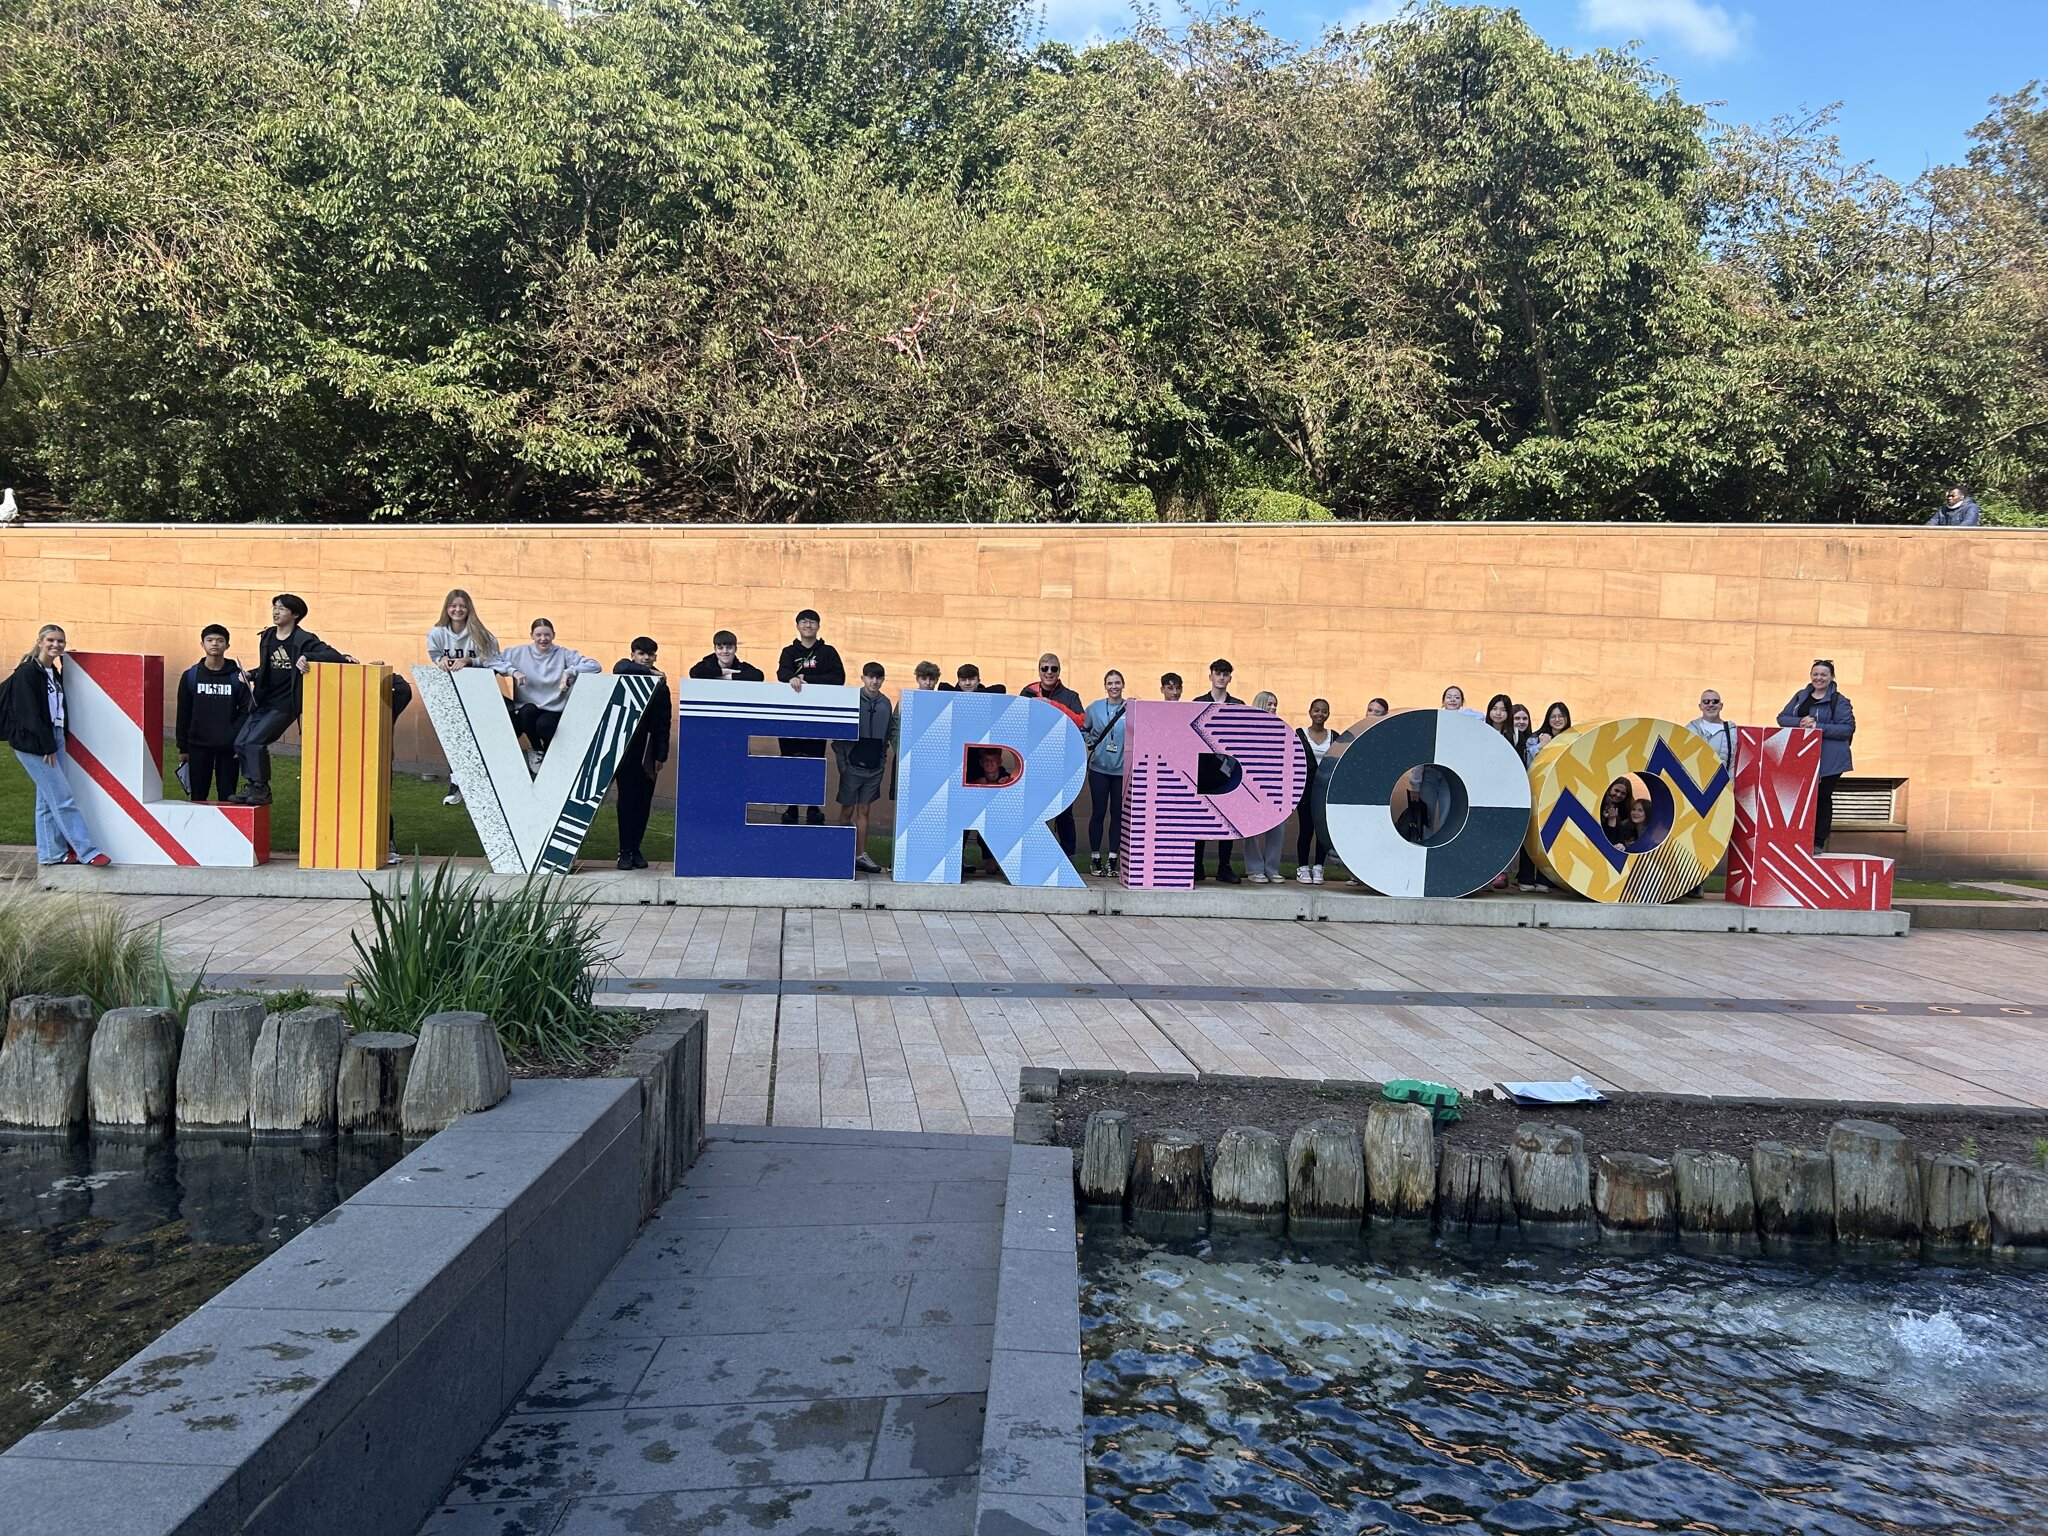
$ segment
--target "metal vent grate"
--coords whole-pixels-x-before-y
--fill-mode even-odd
[[[1834,826],[1840,830],[1903,830],[1902,780],[1882,779],[1864,779],[1845,777],[1837,786],[1834,798]]]

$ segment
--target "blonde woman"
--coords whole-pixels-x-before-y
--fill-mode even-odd
[[[66,634],[58,625],[44,625],[38,632],[34,646],[21,660],[0,697],[0,725],[35,790],[35,828],[39,863],[45,865],[78,862],[105,868],[111,859],[95,845],[66,780],[66,724],[62,668]]]
[[[473,664],[486,665],[498,656],[500,648],[497,638],[478,616],[471,595],[465,589],[453,589],[446,595],[439,618],[428,634],[427,645],[430,662],[450,673]],[[442,800],[445,805],[455,806],[463,804],[460,786],[451,781],[449,793]]]

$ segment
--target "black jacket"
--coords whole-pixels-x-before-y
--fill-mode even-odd
[[[0,717],[4,723],[9,744],[22,753],[34,756],[49,756],[57,750],[55,730],[50,718],[48,698],[48,675],[40,663],[30,658],[24,658],[7,681],[5,699],[0,701]]]
[[[1006,690],[1004,685],[998,684],[991,685],[984,683],[980,689],[974,691],[990,694],[1005,694]],[[947,682],[941,682],[937,691],[951,691],[955,692],[970,691],[959,689],[955,683]]]
[[[622,759],[622,763],[634,765],[653,777],[670,756],[672,721],[675,711],[669,686],[664,677],[657,685]],[[657,669],[623,658],[614,667],[614,675],[653,676]]]
[[[714,652],[707,655],[689,669],[688,677],[697,680],[725,680],[723,671]],[[749,682],[765,682],[764,673],[757,667],[736,658],[734,681]]]
[[[777,681],[789,682],[800,676],[806,684],[844,685],[847,680],[845,668],[837,650],[822,639],[807,647],[801,641],[794,641],[784,647],[778,660]]]
[[[296,627],[288,638],[279,639],[274,626],[264,628],[259,638],[256,665],[251,671],[252,711],[283,710],[296,719],[302,708],[303,676],[296,665],[301,658],[311,662],[346,662],[347,656],[304,627]]]
[[[178,751],[183,755],[194,749],[221,751],[232,749],[238,729],[251,709],[251,688],[241,680],[239,663],[226,657],[221,671],[210,671],[203,662],[193,664],[180,678],[177,697],[175,738]]]

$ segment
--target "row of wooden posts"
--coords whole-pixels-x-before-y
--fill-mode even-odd
[[[1325,1234],[1371,1220],[1431,1222],[1445,1234],[1495,1235],[1527,1228],[1533,1235],[1590,1237],[1598,1233],[1924,1244],[1937,1248],[2048,1248],[2048,1171],[1920,1150],[1897,1128],[1865,1119],[1836,1121],[1823,1151],[1761,1141],[1746,1159],[1724,1152],[1681,1150],[1668,1159],[1632,1152],[1604,1152],[1589,1158],[1577,1128],[1523,1122],[1506,1149],[1439,1143],[1432,1111],[1420,1104],[1372,1104],[1363,1125],[1332,1117],[1299,1126],[1288,1141],[1259,1127],[1224,1130],[1209,1160],[1202,1138],[1181,1129],[1152,1129],[1134,1136],[1128,1113],[1113,1108],[1089,1115],[1077,1171],[1077,1195],[1083,1207],[1121,1207],[1137,1218],[1196,1220]]]
[[[494,1024],[480,1013],[448,1012],[424,1018],[418,1034],[350,1031],[340,1010],[323,1005],[270,1014],[261,998],[240,995],[195,1003],[183,1021],[167,1007],[122,1007],[98,1013],[85,997],[24,996],[13,1000],[0,1050],[0,1131],[73,1134],[89,1125],[97,1131],[149,1135],[171,1130],[324,1138],[338,1134],[423,1136],[443,1128],[463,1113],[492,1107],[510,1091],[507,1063]]]

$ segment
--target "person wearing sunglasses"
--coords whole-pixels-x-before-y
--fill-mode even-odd
[[[1086,712],[1079,694],[1062,683],[1062,665],[1057,654],[1047,653],[1039,658],[1036,680],[1020,689],[1022,696],[1042,699],[1065,713],[1079,728],[1086,729]],[[1072,807],[1068,806],[1053,819],[1053,829],[1063,851],[1071,858],[1077,846],[1076,825]]]
[[[1702,690],[1699,700],[1700,716],[1689,722],[1687,729],[1713,747],[1723,768],[1732,775],[1735,755],[1734,725],[1723,717],[1723,701],[1718,689],[1707,688]],[[1704,881],[1687,895],[1698,896],[1704,889]],[[1725,867],[1726,859],[1725,853],[1714,873]]]

